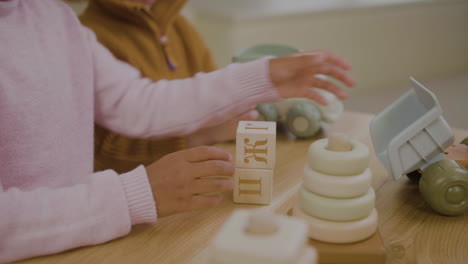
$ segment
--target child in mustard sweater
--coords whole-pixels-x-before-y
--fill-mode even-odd
[[[81,17],[82,24],[94,30],[99,41],[103,44],[119,59],[125,61],[140,70],[143,76],[155,81],[163,79],[171,80],[191,77],[200,72],[210,72],[216,70],[216,66],[211,55],[202,38],[189,22],[180,13],[187,0],[90,0],[89,5]],[[156,140],[130,138],[96,125],[95,138],[95,171],[113,169],[120,173],[128,171],[142,164],[148,165],[165,155],[182,149],[199,145],[207,145],[222,141],[234,139],[238,120],[255,120],[259,114],[253,110],[217,126],[203,129],[185,137],[175,137]]]

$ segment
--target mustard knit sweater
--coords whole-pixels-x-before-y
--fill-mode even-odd
[[[208,49],[199,34],[187,20],[180,15],[180,11],[185,4],[187,0],[157,0],[150,10],[140,3],[123,0],[90,0],[89,5],[80,18],[84,25],[94,30],[99,41],[108,48],[119,59],[125,61],[139,69],[144,77],[148,77],[155,81],[162,79],[175,79],[191,77],[198,72],[207,72],[215,70],[216,66]],[[184,138],[179,137],[160,140],[134,139],[115,133],[96,125],[95,134],[95,171],[113,169],[119,173],[126,172],[135,168],[139,165],[148,165],[169,153],[183,149],[185,144]]]

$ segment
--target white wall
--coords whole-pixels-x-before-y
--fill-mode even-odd
[[[352,93],[363,93],[375,89],[385,89],[404,86],[409,83],[408,76],[412,75],[420,80],[432,79],[468,70],[468,1],[424,1],[419,3],[382,6],[336,9],[321,11],[293,12],[283,15],[276,13],[270,16],[264,13],[259,17],[251,16],[256,11],[251,9],[247,15],[240,13],[242,9],[237,6],[231,14],[225,4],[239,5],[240,2],[225,0],[215,0],[219,2],[218,9],[192,3],[190,10],[191,18],[208,43],[220,65],[226,65],[235,52],[250,45],[258,43],[281,43],[293,45],[302,49],[330,49],[350,60],[353,65],[353,73],[358,81],[358,86]],[[249,1],[243,1],[247,6]]]

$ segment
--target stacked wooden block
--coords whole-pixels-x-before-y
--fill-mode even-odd
[[[377,212],[375,208],[375,192],[371,186],[372,180],[371,172],[368,167],[370,154],[367,146],[357,141],[348,139],[345,135],[336,135],[326,139],[322,139],[311,144],[308,153],[308,162],[304,169],[304,181],[299,193],[299,200],[294,209],[294,215],[306,219],[309,224],[309,237],[320,241],[334,243],[351,243],[366,239],[372,235],[377,230]]]
[[[236,170],[234,176],[234,189],[233,200],[237,203],[262,204],[269,204],[272,198],[273,180],[273,174],[275,165],[276,147],[276,122],[250,121],[240,121],[237,129],[236,148]]]
[[[271,214],[266,212],[250,210],[237,210],[233,214],[224,224],[211,243],[211,258],[209,263],[216,264],[227,263],[258,264],[317,264],[317,253],[315,249],[306,245],[307,237],[307,223],[301,219]]]

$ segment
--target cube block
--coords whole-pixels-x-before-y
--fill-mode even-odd
[[[236,167],[240,168],[263,169],[272,169],[275,167],[276,145],[276,122],[252,121],[240,121],[237,129],[236,148]]]
[[[236,168],[234,176],[234,191],[233,198],[235,203],[263,204],[269,204],[272,198],[273,180],[273,170],[267,169],[250,169]]]

